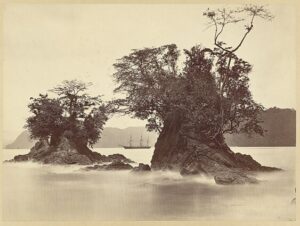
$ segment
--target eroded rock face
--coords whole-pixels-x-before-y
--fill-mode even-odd
[[[65,137],[61,137],[59,143],[55,146],[51,146],[47,140],[41,140],[36,143],[34,147],[32,147],[29,153],[25,155],[16,155],[12,161],[18,162],[23,161],[29,161],[29,160],[38,162],[46,164],[72,164],[89,165],[95,163],[111,162],[116,161],[124,162],[129,163],[133,161],[120,154],[117,154],[106,156],[96,152],[91,151],[87,146],[81,145],[76,144]]]
[[[55,151],[45,157],[42,161],[42,163],[49,164],[71,164],[88,165],[93,163],[93,161],[86,156],[81,154],[76,153],[78,152],[59,151]]]
[[[151,170],[150,166],[148,164],[138,163],[140,164],[136,167],[134,167],[132,171],[135,172],[150,172]]]
[[[217,184],[232,184],[257,183],[256,179],[247,175],[247,172],[252,171],[269,171],[280,170],[276,168],[263,166],[253,159],[250,155],[246,155],[232,152],[228,146],[224,143],[215,143],[204,139],[191,130],[186,130],[187,126],[183,122],[180,114],[173,114],[167,120],[155,146],[155,150],[151,162],[151,168],[159,170],[177,170],[183,175],[193,175],[202,174],[214,177]]]

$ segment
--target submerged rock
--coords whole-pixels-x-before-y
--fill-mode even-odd
[[[109,162],[114,161],[121,161],[127,163],[133,163],[135,162],[125,157],[124,155],[120,154],[111,154],[113,155],[108,155],[107,157],[109,160]]]
[[[115,161],[110,164],[100,165],[89,166],[82,169],[84,170],[129,170],[133,168],[130,164],[122,162],[123,161]]]
[[[129,170],[133,168],[130,164],[122,162],[123,161],[115,161],[105,167],[105,170]]]
[[[226,145],[224,141],[217,142],[213,142],[210,140],[206,140],[196,132],[191,129],[191,126],[187,125],[180,114],[175,113],[171,115],[170,114],[167,120],[155,146],[154,154],[151,161],[151,169],[162,170],[169,169],[179,171],[183,176],[188,175],[193,175],[202,174],[214,177],[217,184],[233,184],[256,183],[256,179],[247,175],[247,172],[256,171],[269,171],[280,170],[278,168],[263,166],[253,159],[250,155],[246,155],[239,153],[235,153]]]
[[[18,155],[14,157],[14,161],[18,162],[27,161],[29,160],[29,157],[26,155]]]
[[[258,183],[258,180],[252,177],[250,177],[242,173],[230,172],[231,173],[226,172],[224,173],[220,173],[214,176],[214,179],[217,184],[227,185],[230,184],[237,184],[254,183]]]
[[[71,141],[65,137],[61,137],[57,145],[51,146],[46,139],[38,141],[35,146],[31,148],[29,153],[24,155],[17,155],[9,162],[32,161],[38,162],[46,164],[70,164],[89,165],[95,163],[111,162],[116,161],[124,162],[128,163],[132,163],[133,161],[120,154],[115,154],[107,156],[101,154],[96,152],[91,151],[88,147],[83,145],[79,145]]]
[[[87,170],[85,171],[94,170],[104,170],[107,165],[92,165],[94,166],[88,166],[81,169],[83,170]]]
[[[151,171],[151,169],[149,165],[147,164],[139,163],[139,164],[138,166],[133,168],[132,171],[135,172],[147,172]]]

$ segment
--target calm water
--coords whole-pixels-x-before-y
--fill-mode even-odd
[[[291,200],[295,197],[295,155],[296,148],[286,147],[279,148],[233,148],[234,151],[250,154],[262,164],[284,168],[285,171],[265,174],[261,173],[256,176],[262,181],[257,185],[236,185],[228,186],[216,185],[212,178],[199,177],[191,178],[183,178],[178,173],[164,172],[153,172],[143,175],[136,175],[128,171],[118,172],[80,172],[80,166],[45,166],[34,163],[6,163],[2,165],[3,178],[2,183],[2,199],[3,219],[8,221],[13,220],[51,220],[55,221],[68,220],[173,220],[216,220],[220,219],[253,220],[295,220],[295,204],[291,204]],[[126,150],[118,148],[110,149],[95,149],[100,153],[105,154],[120,153],[137,162],[150,163],[153,150]],[[3,159],[11,159],[14,155],[28,152],[28,150],[4,150]]]

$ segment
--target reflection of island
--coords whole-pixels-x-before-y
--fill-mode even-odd
[[[128,149],[148,149],[152,147],[150,146],[149,145],[149,136],[147,140],[147,145],[145,145],[147,146],[143,145],[143,138],[141,135],[140,141],[140,145],[138,146],[133,146],[132,143],[133,139],[132,141],[132,136],[130,136],[129,142],[129,146],[124,146],[123,144],[123,148]]]

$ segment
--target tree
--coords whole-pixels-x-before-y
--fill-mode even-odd
[[[58,96],[55,98],[49,98],[48,95],[41,95],[37,98],[31,98],[31,102],[28,106],[33,115],[28,118],[25,127],[28,128],[33,138],[46,139],[50,139],[50,144],[56,145],[62,135],[67,137],[74,142],[83,145],[89,145],[91,146],[97,142],[101,135],[105,122],[106,122],[111,111],[109,104],[105,104],[101,99],[101,96],[93,97],[86,93],[85,92],[90,85],[77,80],[72,80],[70,81],[64,81],[59,85],[50,90],[50,91]]]
[[[249,80],[248,75],[251,71],[252,67],[249,63],[236,56],[235,52],[240,48],[246,37],[253,28],[254,18],[258,17],[271,20],[271,16],[264,7],[252,6],[245,6],[244,8],[228,12],[224,9],[215,11],[207,11],[204,15],[208,17],[216,28],[214,40],[216,48],[212,49],[196,46],[189,50],[184,50],[185,59],[183,68],[179,67],[179,56],[180,52],[174,44],[155,48],[147,48],[139,50],[133,50],[129,55],[122,58],[114,65],[116,71],[114,77],[118,85],[114,92],[124,92],[126,97],[116,101],[123,112],[138,118],[148,120],[147,129],[160,131],[170,114],[176,112],[182,115],[188,130],[194,130],[203,138],[219,144],[224,144],[224,134],[243,132],[264,134],[260,124],[259,114],[263,109],[262,105],[256,103],[253,99],[248,84]],[[250,18],[250,25],[246,26],[246,32],[236,47],[225,46],[224,42],[218,40],[228,23],[237,23],[245,20],[237,18],[236,14],[247,13]]]
[[[115,90],[116,92],[121,91],[125,92],[126,98],[116,101],[122,108],[123,112],[131,114],[135,117],[148,120],[148,129],[154,129],[160,131],[168,115],[173,112],[180,112],[195,131],[208,139],[222,141],[224,133],[245,132],[261,132],[257,116],[261,107],[253,101],[249,90],[247,74],[251,71],[251,66],[246,62],[240,59],[236,59],[233,66],[228,73],[229,77],[228,79],[230,86],[226,86],[226,91],[222,100],[222,105],[225,113],[222,117],[219,111],[221,102],[219,96],[215,67],[218,73],[223,73],[224,61],[218,59],[215,65],[215,55],[208,50],[197,46],[189,50],[184,51],[186,58],[183,69],[179,70],[177,65],[179,53],[175,45],[171,45],[152,49],[136,50],[128,56],[123,57],[118,63],[114,65],[116,69],[114,76],[119,85]],[[171,61],[164,61],[165,58],[172,59]],[[221,116],[225,123],[221,124]]]
[[[53,144],[53,139],[56,135],[61,133],[62,128],[65,123],[65,120],[63,116],[63,109],[61,105],[59,100],[49,98],[47,94],[45,95],[40,94],[38,98],[30,98],[31,102],[28,106],[33,115],[28,118],[25,127],[28,128],[31,135],[31,138],[36,139],[41,139],[46,138],[48,139],[52,137],[52,142]]]
[[[228,133],[245,132],[249,133],[254,132],[263,135],[263,130],[259,125],[260,122],[259,115],[263,109],[263,106],[254,102],[252,98],[248,83],[249,80],[247,76],[251,70],[251,66],[245,61],[237,57],[236,52],[242,45],[247,37],[254,27],[254,20],[257,18],[269,21],[273,19],[274,17],[265,6],[251,5],[246,5],[240,8],[231,10],[226,8],[213,10],[207,9],[207,11],[202,14],[209,19],[209,26],[214,26],[214,39],[213,37],[215,48],[210,52],[217,57],[215,74],[218,93],[220,101],[219,111],[220,119],[220,123],[219,132],[214,135]],[[228,25],[241,23],[243,21],[245,30],[240,40],[235,46],[226,44],[225,42],[220,40],[220,38]]]
[[[208,125],[211,125],[215,116],[217,103],[216,94],[216,88],[212,72],[213,59],[207,56],[206,51],[197,46],[192,48],[190,51],[185,50],[186,59],[184,68],[180,71],[178,63],[179,52],[175,44],[155,48],[139,50],[135,50],[128,56],[123,57],[114,65],[116,70],[114,76],[119,85],[114,92],[124,92],[126,97],[116,101],[122,108],[122,112],[131,114],[135,117],[148,120],[147,126],[149,130],[161,130],[170,113],[177,112],[184,116],[186,122],[190,122],[192,127],[201,132],[207,132]]]
[[[232,54],[236,52],[242,45],[246,38],[253,29],[254,27],[254,22],[255,18],[265,19],[263,20],[271,21],[274,17],[265,6],[254,5],[246,5],[240,8],[234,9],[228,9],[224,8],[220,9],[212,10],[208,8],[203,14],[205,16],[209,19],[208,27],[214,26],[214,45],[226,53]],[[222,34],[226,30],[227,25],[232,24],[237,24],[241,22],[245,22],[244,25],[245,31],[237,45],[235,47],[228,45],[223,41],[219,40]]]
[[[130,54],[118,60],[119,61],[113,65],[116,70],[114,74],[115,81],[120,85],[113,91],[118,92],[126,93],[126,98],[116,100],[114,103],[121,108],[119,111],[133,116],[143,120],[147,119],[148,121],[147,127],[150,130],[160,131],[167,114],[172,104],[171,98],[172,98],[171,92],[173,92],[172,85],[179,76],[177,69],[177,62],[179,54],[176,45],[172,44],[156,48],[147,48],[140,50],[135,50]]]

